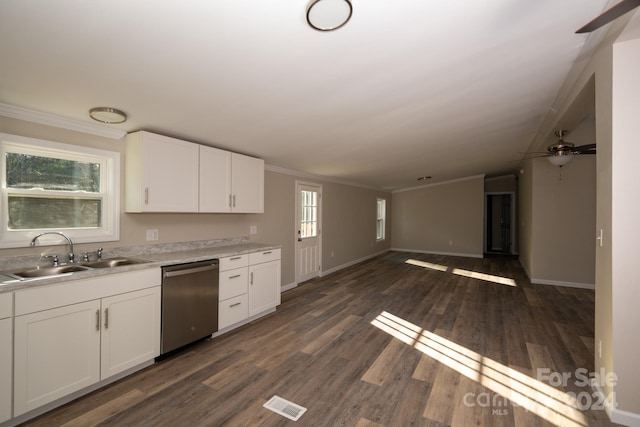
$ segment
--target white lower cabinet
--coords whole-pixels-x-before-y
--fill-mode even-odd
[[[245,294],[222,301],[219,302],[219,329],[223,329],[240,322],[248,318],[248,300],[246,292]]]
[[[100,378],[100,367],[99,363],[100,353],[100,301],[96,300],[15,317],[14,416],[20,415],[38,407],[98,382]]]
[[[13,301],[13,293],[0,294],[0,423],[9,420],[12,415],[12,378],[13,321],[12,315]]]
[[[249,317],[275,307],[280,304],[280,261],[278,260],[249,266],[249,273],[250,279],[248,296],[249,298]]]
[[[161,298],[161,287],[156,287],[109,297],[102,300],[102,304],[101,365],[101,379],[105,379],[158,356],[160,352],[160,334],[161,316],[160,312]]]
[[[258,252],[220,259],[219,321],[219,330],[238,324],[253,316],[275,308],[280,302],[280,249]]]
[[[13,416],[16,417],[155,358],[160,353],[160,315],[161,293],[159,268],[104,277],[72,281],[62,284],[16,292],[14,327],[14,357]]]

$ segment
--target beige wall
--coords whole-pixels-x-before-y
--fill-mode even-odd
[[[252,237],[252,241],[282,245],[282,284],[286,286],[295,283],[295,253],[297,234],[297,228],[295,222],[295,203],[296,181],[322,185],[322,253],[321,272],[330,272],[357,261],[390,249],[391,235],[390,222],[391,198],[389,193],[353,186],[335,183],[320,179],[298,176],[293,172],[282,172],[266,171],[265,176],[265,213],[254,215],[250,219],[251,225],[257,225],[258,233]],[[381,242],[376,242],[376,202],[378,197],[387,199],[387,238]]]
[[[531,261],[528,272],[533,283],[559,284],[594,287],[595,281],[595,228],[596,206],[596,157],[585,155],[574,158],[571,163],[561,168],[551,165],[546,158],[536,158],[531,161],[532,175],[531,228],[530,251]]]
[[[446,254],[455,254],[467,256],[482,257],[483,253],[484,203],[484,176],[478,176],[467,179],[431,185],[407,191],[393,193],[392,245],[394,249]]]
[[[375,243],[376,223],[376,197],[386,198],[390,223],[391,197],[389,193],[319,180],[297,177],[291,174],[266,171],[265,176],[265,214],[168,214],[158,213],[134,214],[120,213],[120,241],[77,245],[76,252],[92,250],[99,246],[103,247],[107,256],[109,248],[144,245],[151,243],[169,243],[249,236],[250,226],[256,225],[258,233],[251,237],[251,241],[282,245],[282,285],[289,285],[295,282],[295,183],[296,179],[317,182],[323,186],[323,256],[322,271],[332,270],[389,249],[391,240],[391,228],[387,224],[387,240]],[[124,165],[125,159],[124,142],[26,122],[0,116],[0,132],[7,133],[121,152],[122,187],[121,206],[124,206]],[[25,242],[25,248],[0,249],[0,256],[32,255],[34,250]],[[146,242],[146,229],[159,229],[159,238],[158,242]]]

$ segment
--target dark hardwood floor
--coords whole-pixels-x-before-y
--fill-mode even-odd
[[[172,357],[27,423],[31,426],[296,426],[548,426],[612,426],[603,410],[591,410],[586,397],[594,393],[589,386],[580,386],[574,377],[577,369],[593,372],[594,336],[594,291],[530,284],[516,258],[500,256],[475,259],[392,252],[322,278],[313,280],[283,294],[283,302],[276,313],[230,333],[192,346]],[[262,407],[275,394],[309,409],[298,422],[291,421]],[[547,381],[537,381],[540,372],[573,374],[567,384],[552,388]],[[573,408],[567,392],[581,396],[583,411]]]

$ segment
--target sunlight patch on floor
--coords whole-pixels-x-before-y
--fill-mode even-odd
[[[449,269],[448,268],[447,266],[431,263],[425,261],[410,259],[405,262],[408,264],[425,268],[440,271],[445,272]]]
[[[588,425],[585,415],[577,409],[571,396],[561,391],[522,373],[444,338],[387,312],[383,312],[374,319],[371,324],[408,345],[412,346],[421,352],[507,399],[514,404],[558,426],[583,427]]]
[[[453,274],[485,281],[500,284],[511,286],[516,286],[516,283],[513,279],[505,277],[486,274],[457,268],[452,269]]]
[[[514,279],[506,277],[493,275],[457,268],[451,268],[451,272],[456,275],[467,277],[493,283],[511,286],[517,286],[517,285]],[[437,271],[446,272],[450,270],[450,267],[434,263],[412,259],[408,259],[404,263],[411,265]]]

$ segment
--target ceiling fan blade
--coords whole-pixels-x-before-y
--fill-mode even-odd
[[[576,152],[580,154],[595,154],[596,152],[596,144],[587,144],[583,145],[574,147],[572,151]]]
[[[607,10],[597,17],[576,31],[576,33],[586,33],[591,32],[605,25],[637,7],[640,6],[640,0],[624,0]]]

